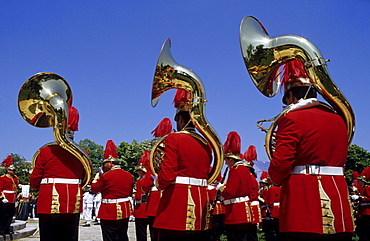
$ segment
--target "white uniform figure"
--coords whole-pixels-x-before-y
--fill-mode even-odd
[[[95,213],[96,220],[98,224],[100,223],[100,219],[98,218],[97,218],[101,202],[102,198],[101,193],[97,193],[94,198],[93,203],[94,201]]]
[[[83,211],[83,216],[86,221],[85,227],[89,227],[91,223],[92,219],[92,213],[94,197],[94,194],[89,192],[85,192],[83,195],[83,204],[84,202]]]

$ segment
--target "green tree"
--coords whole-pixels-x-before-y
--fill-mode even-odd
[[[99,170],[100,165],[101,167],[101,163],[103,160],[104,149],[103,146],[99,145],[92,141],[88,139],[85,139],[78,142],[79,146],[80,146],[85,150],[87,151],[92,162],[93,170],[93,174],[95,175]]]
[[[138,141],[134,140],[133,140],[131,144],[130,144],[126,142],[121,142],[119,146],[117,148],[118,156],[121,161],[121,167],[125,170],[129,172],[136,177],[137,177],[136,168],[138,161],[141,157],[142,154],[144,150],[151,150],[151,140],[141,141],[143,142],[138,143]]]
[[[352,144],[348,149],[347,159],[346,164],[346,176],[347,180],[351,181],[350,175],[355,171],[361,173],[362,170],[367,167],[370,166],[370,154],[368,151],[361,147],[355,144]]]

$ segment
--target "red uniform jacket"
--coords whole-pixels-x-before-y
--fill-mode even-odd
[[[276,148],[268,172],[273,183],[282,185],[280,197],[280,232],[308,232],[321,234],[326,233],[353,232],[353,222],[350,208],[348,190],[344,176],[317,175],[291,174],[293,166],[310,164],[326,166],[343,167],[346,160],[348,145],[347,129],[341,117],[321,107],[317,106],[312,108],[301,109],[289,112],[278,120],[278,128],[276,138]],[[320,198],[330,200],[322,207]],[[327,218],[331,215],[335,218]],[[327,213],[326,217],[322,216]]]
[[[0,177],[0,197],[6,198],[7,199],[9,203],[15,203],[19,181],[17,176],[11,177],[5,174],[1,176]]]
[[[135,203],[134,212],[134,217],[137,218],[147,218],[147,216],[145,214],[147,202],[146,198],[142,199],[143,195],[145,196],[149,192],[149,188],[143,186],[143,182],[145,182],[144,178],[140,178],[142,179],[137,180],[136,185]]]
[[[224,200],[226,200],[243,197],[248,197],[248,201],[229,204],[225,205],[226,211],[225,220],[225,224],[257,223],[261,221],[261,214],[259,204],[251,209],[251,202],[256,201],[258,204],[258,184],[254,176],[250,172],[247,167],[241,164],[237,164],[237,165],[230,168],[229,176],[226,185],[226,187],[222,193]]]
[[[127,198],[132,196],[133,190],[133,178],[131,174],[121,169],[117,165],[109,171],[101,175],[97,181],[91,184],[91,192],[96,193],[101,192],[102,196],[102,202],[99,209],[98,218],[106,220],[116,220],[123,219],[127,218],[132,215],[132,209],[131,202],[129,201],[114,203],[104,203],[104,199],[112,199]]]
[[[210,148],[189,134],[183,133],[171,133],[166,137],[165,144],[163,161],[161,167],[157,180],[159,189],[164,190],[160,200],[154,224],[155,229],[156,228],[182,231],[189,230],[196,231],[209,229],[209,224],[208,205],[210,201],[208,195],[206,186],[198,186],[182,184],[172,184],[175,180],[177,176],[188,177],[200,179],[207,179],[212,157]]]
[[[360,193],[361,199],[359,209],[359,215],[361,216],[366,215],[370,215],[370,186],[366,186],[360,189]]]
[[[152,176],[153,175],[148,169],[148,171],[144,176],[142,180],[141,184],[144,190],[149,190],[148,197],[148,199],[146,205],[145,215],[149,217],[155,217],[159,203],[162,193],[162,191],[159,191],[154,185],[154,180]]]
[[[270,186],[272,187],[268,188],[264,194],[264,197],[265,203],[268,207],[268,211],[270,212],[270,217],[275,218],[279,218],[280,200],[280,187],[276,186]]]
[[[34,168],[30,176],[30,186],[34,189],[39,189],[37,211],[38,213],[43,214],[72,213],[82,213],[82,190],[80,184],[64,184],[60,183],[52,184],[40,184],[43,178],[54,178],[77,179],[82,179],[84,174],[84,170],[80,161],[70,153],[58,145],[52,145],[41,148]]]

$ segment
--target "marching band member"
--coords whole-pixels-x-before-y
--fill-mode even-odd
[[[212,200],[211,220],[212,226],[210,230],[211,241],[219,241],[222,234],[224,234],[225,230],[225,226],[224,222],[225,218],[225,205],[223,204],[220,190],[217,190],[217,186],[223,183],[223,181],[226,176],[228,169],[225,169],[223,177],[221,176],[221,172],[219,175],[216,179],[212,184],[208,185],[208,191],[210,200]],[[211,169],[213,167],[210,167],[210,171]]]
[[[160,200],[154,224],[154,227],[159,229],[160,241],[175,240],[198,240],[200,241],[207,240],[207,231],[209,228],[209,214],[207,216],[209,200],[207,193],[207,179],[212,158],[211,147],[192,135],[196,135],[195,127],[190,117],[189,110],[189,100],[190,96],[188,92],[182,89],[178,89],[174,100],[175,108],[179,108],[174,118],[177,124],[177,129],[179,132],[168,134],[165,141],[164,154],[161,169],[156,180],[159,189],[163,190],[163,194]]]
[[[150,189],[148,196],[148,199],[146,207],[146,216],[148,216],[149,226],[150,231],[151,241],[158,241],[158,229],[154,228],[153,226],[155,219],[156,214],[160,199],[162,195],[162,191],[161,191],[154,185],[154,181],[152,172],[148,166],[147,172],[144,178],[146,182],[142,184],[149,187]],[[163,118],[158,125],[152,132],[154,139],[152,145],[162,137],[172,132],[172,124],[170,118]]]
[[[316,91],[310,83],[302,62],[295,59],[284,64],[282,80],[284,88],[283,104],[292,105],[291,110],[283,116],[279,118],[277,123],[278,127],[276,135],[276,147],[268,171],[272,182],[277,185],[281,185],[280,218],[280,231],[287,233],[289,240],[347,240],[351,240],[354,228],[350,206],[347,184],[344,178],[343,169],[346,160],[348,145],[347,127],[342,118],[337,114],[321,106],[316,98]]]
[[[10,228],[11,223],[13,217],[15,213],[15,204],[18,186],[19,182],[18,178],[15,174],[15,168],[13,165],[13,160],[11,154],[0,164],[6,168],[6,174],[0,176],[0,235],[3,235],[5,241],[6,239],[6,233],[11,235]]]
[[[370,240],[370,167],[366,167],[361,173],[362,174],[358,177],[359,185],[360,185],[359,192],[359,211],[356,231],[360,241],[365,240]]]
[[[82,193],[81,180],[84,174],[84,169],[80,161],[72,154],[58,145],[50,145],[42,147],[36,161],[35,166],[30,176],[30,185],[34,190],[39,190],[37,208],[39,216],[40,240],[78,240],[78,227],[80,214],[82,211]],[[79,115],[77,109],[73,107],[68,107],[68,128],[67,132],[70,138],[73,139],[74,132],[78,130]]]
[[[134,204],[135,202],[134,211],[135,222],[136,240],[139,241],[147,241],[147,226],[149,225],[148,218],[145,214],[148,194],[150,187],[144,185],[146,180],[145,179],[149,162],[150,152],[148,151],[144,151],[138,163],[137,171],[138,171],[139,178],[136,182],[136,192],[134,195]]]
[[[244,241],[257,240],[257,227],[253,217],[255,216],[252,212],[250,200],[254,200],[258,198],[258,185],[255,185],[256,179],[246,166],[242,159],[241,148],[241,140],[239,134],[233,131],[228,134],[226,142],[224,143],[225,161],[226,164],[229,168],[229,175],[225,186],[220,186],[224,200],[223,202],[226,207],[225,222],[227,237],[228,241]]]
[[[254,165],[254,161],[257,161],[257,155],[256,148],[254,145],[250,145],[244,154],[245,164],[245,165],[248,169],[250,172],[255,178],[250,179],[251,183],[252,187],[253,185],[252,191],[249,196],[251,206],[252,222],[254,224],[258,224],[262,223],[262,218],[260,205],[258,199],[258,191],[259,189],[257,179],[256,181],[257,175],[253,167]]]
[[[98,218],[100,218],[102,232],[104,241],[121,240],[128,241],[128,236],[127,234],[129,218],[132,214],[132,206],[129,197],[132,196],[133,188],[133,178],[131,174],[121,169],[115,144],[112,140],[107,140],[106,147],[104,153],[104,159],[102,163],[102,174],[98,172],[91,185],[91,192],[96,193],[101,192],[102,196],[101,204],[99,209]]]

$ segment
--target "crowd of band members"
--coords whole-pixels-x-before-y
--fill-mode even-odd
[[[349,200],[348,185],[345,181],[343,172],[348,146],[347,131],[342,119],[334,113],[320,106],[313,88],[301,81],[307,78],[302,63],[292,60],[287,66],[298,70],[283,73],[295,73],[286,80],[299,85],[285,90],[283,102],[296,108],[279,119],[276,137],[276,148],[268,170],[268,177],[264,172],[258,186],[253,163],[256,159],[255,147],[251,146],[243,155],[241,151],[241,138],[235,130],[229,133],[223,146],[225,163],[228,170],[227,178],[219,176],[214,183],[208,184],[208,179],[212,158],[212,148],[197,134],[189,112],[189,93],[178,88],[174,101],[176,110],[175,119],[177,132],[172,132],[171,120],[165,118],[166,128],[158,126],[152,133],[156,139],[166,135],[160,171],[156,176],[149,166],[149,151],[144,151],[138,165],[139,178],[135,183],[132,174],[120,168],[116,147],[112,140],[107,141],[101,169],[96,175],[89,189],[90,193],[102,193],[98,215],[104,240],[128,240],[127,230],[130,217],[134,214],[137,240],[146,240],[146,230],[149,225],[151,240],[166,241],[170,240],[187,241],[219,240],[221,234],[226,234],[228,241],[258,240],[257,230],[262,229],[267,240],[351,240],[354,232],[353,215]],[[77,158],[58,145],[49,145],[41,148],[30,178],[31,187],[38,190],[38,214],[41,240],[78,240],[78,225],[84,202],[81,181],[84,175],[83,166]],[[356,217],[357,233],[361,240],[369,240],[370,206],[370,167],[366,167],[351,185],[351,199],[359,203]],[[18,181],[12,169],[8,167],[7,174],[0,178],[1,201],[0,206],[2,228],[9,218],[9,213],[13,212]],[[69,107],[68,124],[70,139],[78,128],[78,111],[73,107]],[[86,202],[86,213],[90,214],[91,203]],[[1,234],[8,232],[10,227],[2,229]],[[134,197],[134,208],[130,198]]]
[[[137,167],[139,179],[134,182],[132,175],[120,168],[115,145],[111,140],[107,142],[101,171],[97,174],[84,196],[78,183],[62,183],[68,172],[72,181],[82,176],[81,168],[76,167],[76,162],[62,165],[66,170],[61,169],[59,164],[62,160],[75,158],[56,145],[42,148],[35,168],[31,176],[31,187],[39,190],[38,215],[40,219],[40,232],[41,240],[57,240],[57,233],[63,233],[61,240],[78,240],[78,226],[80,215],[84,205],[86,224],[89,227],[92,208],[92,197],[97,193],[101,194],[101,204],[99,211],[94,207],[100,221],[104,240],[128,240],[127,231],[130,218],[135,216],[136,240],[147,240],[147,226],[152,240],[220,240],[221,235],[226,235],[228,240],[258,240],[257,235],[258,230],[263,233],[265,240],[286,240],[279,230],[280,187],[272,184],[267,172],[263,172],[258,185],[253,165],[253,160],[247,152],[243,155],[240,149],[240,137],[237,132],[230,132],[224,145],[225,153],[225,163],[229,171],[226,179],[220,175],[211,185],[207,184],[208,173],[210,169],[211,159],[209,146],[184,133],[169,133],[166,140],[165,155],[161,172],[156,178],[151,171],[149,164],[150,151],[144,151]],[[351,196],[355,203],[360,203],[356,217],[357,233],[363,240],[367,240],[370,212],[369,198],[370,190],[369,184],[370,168],[366,168],[353,183],[350,190],[354,190]],[[8,167],[7,174],[0,178],[2,196],[1,211],[5,210],[8,204],[13,207],[17,199],[16,193],[18,188],[14,184],[18,182],[13,169]],[[188,132],[194,132],[194,127],[189,124],[189,117],[186,111],[178,111],[175,118],[178,130],[183,130],[184,126]],[[154,137],[159,138],[167,133],[158,134],[154,131]],[[177,155],[182,155],[177,164]],[[201,166],[201,160],[208,160]],[[49,167],[46,162],[55,163]],[[26,199],[18,195],[19,200]],[[172,126],[166,131],[171,132]],[[179,170],[183,170],[175,173],[174,169]],[[1,215],[3,220],[6,215]],[[165,118],[167,123],[171,121]]]

